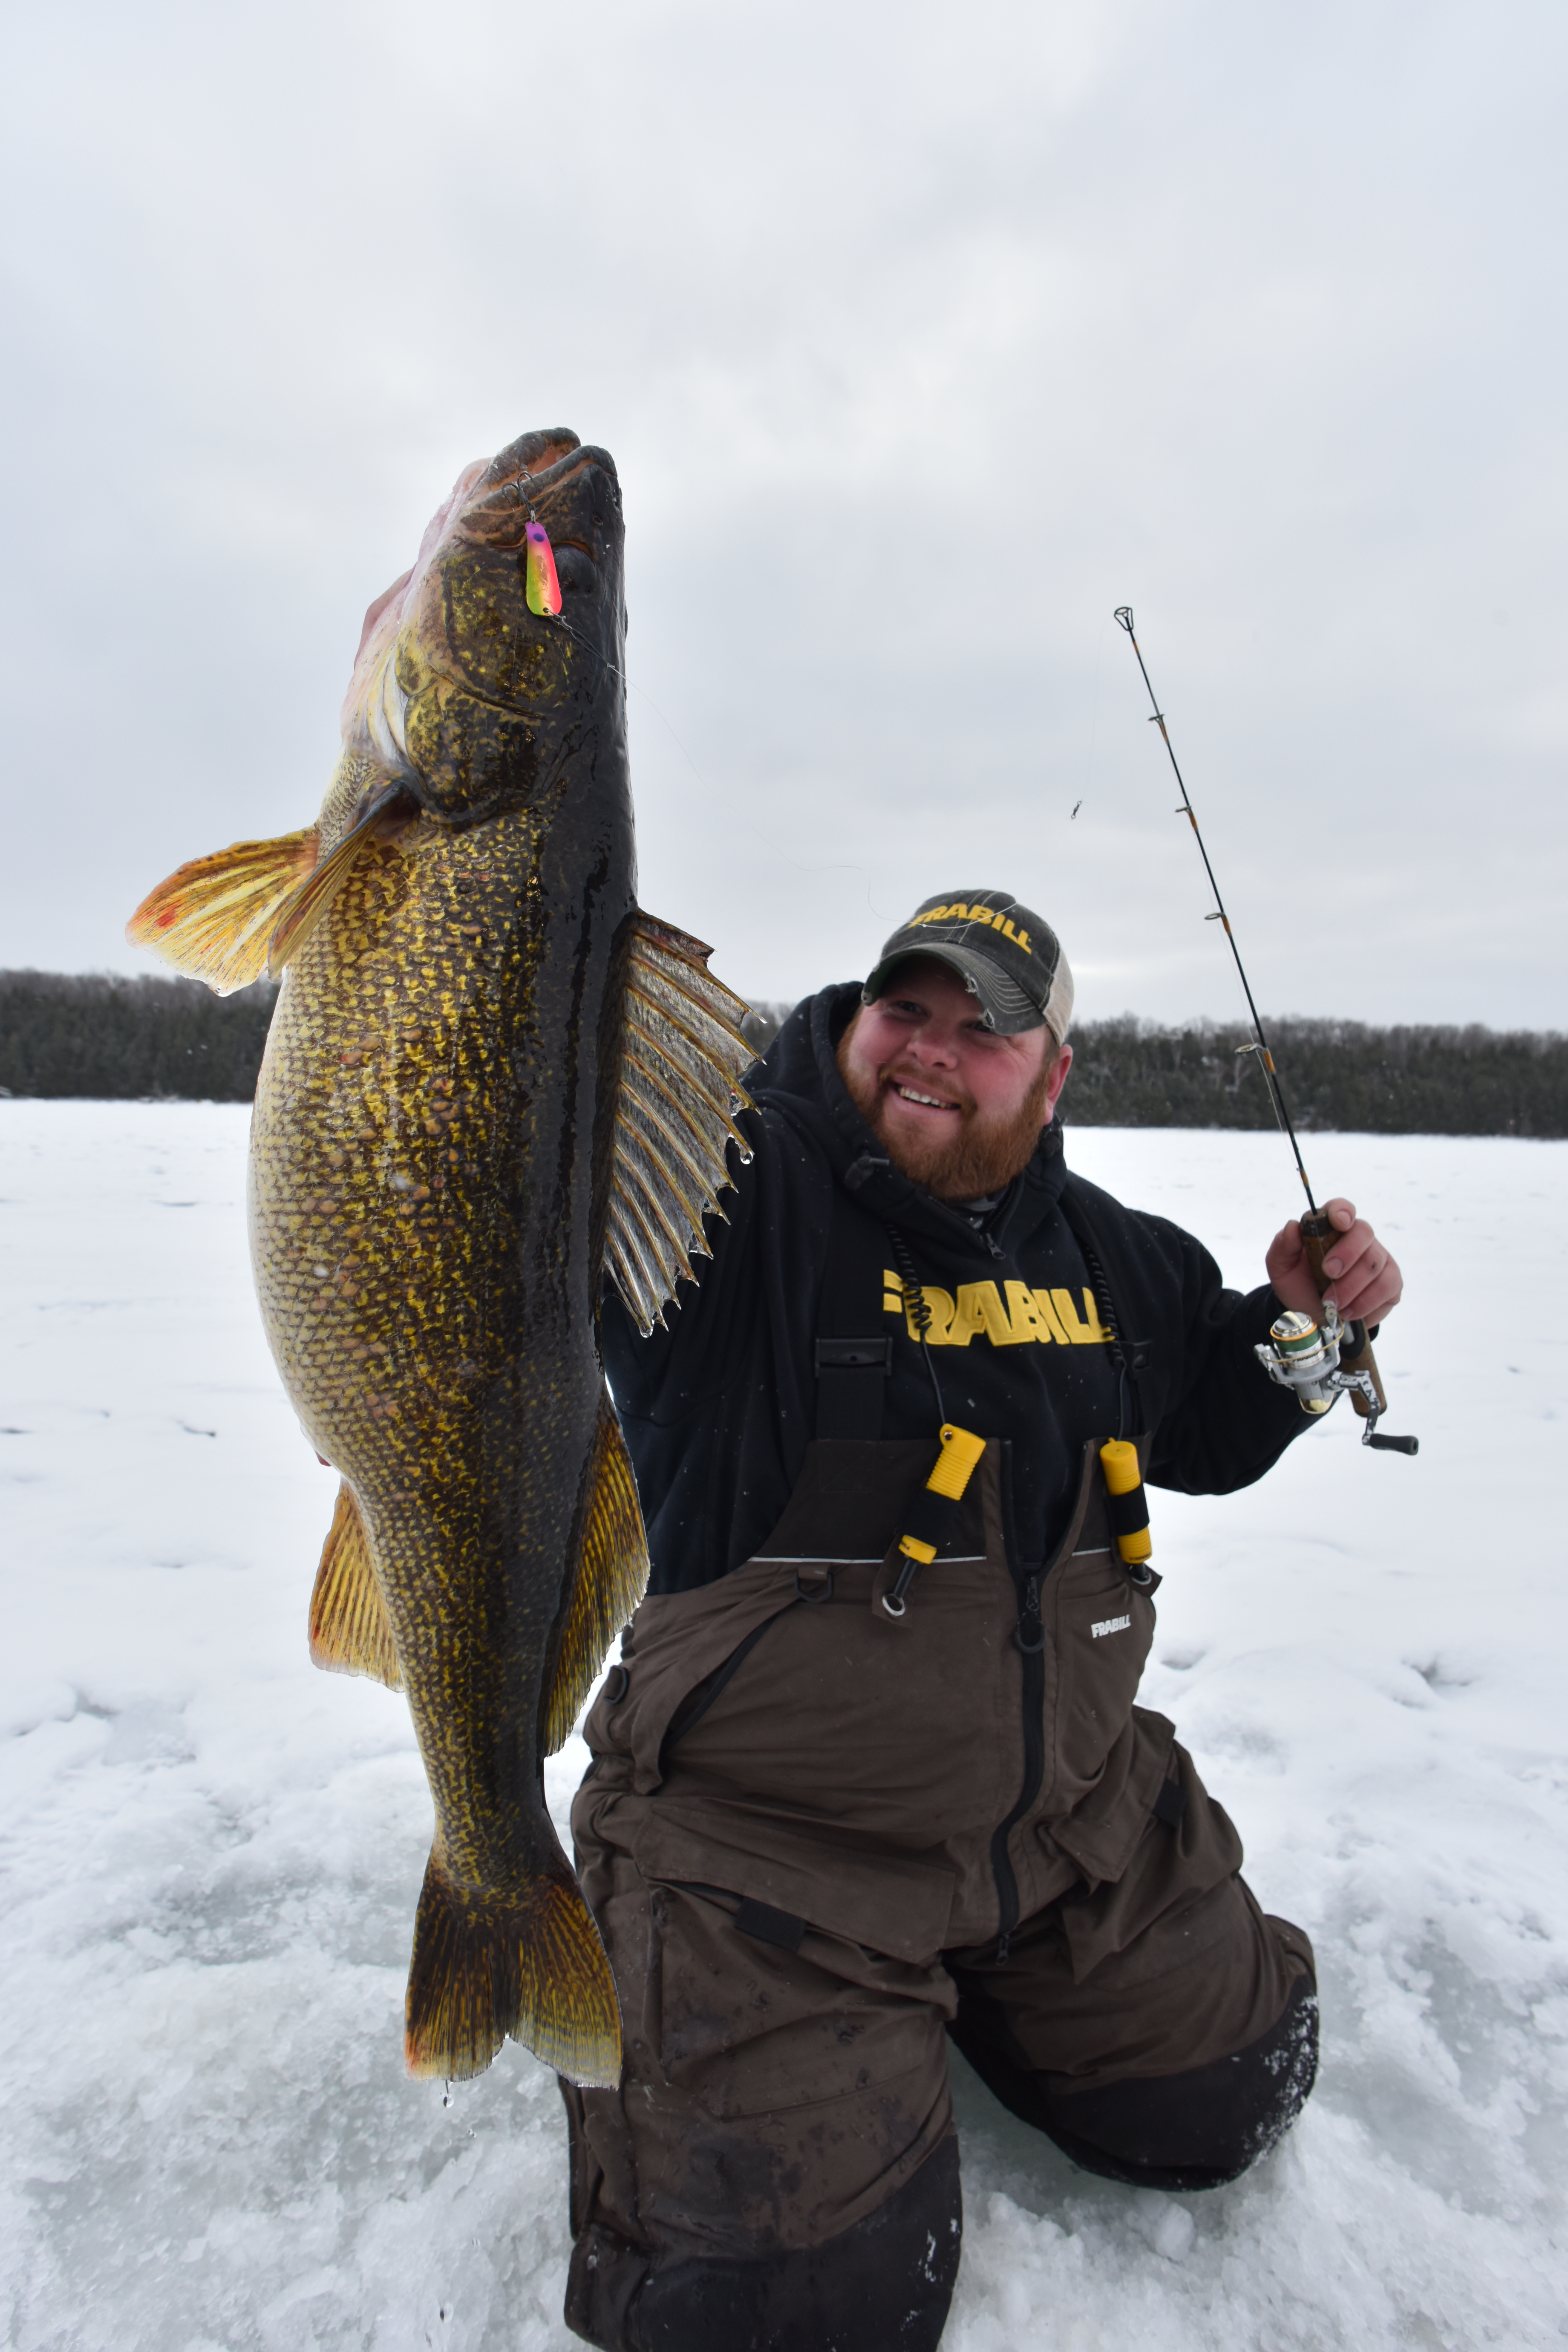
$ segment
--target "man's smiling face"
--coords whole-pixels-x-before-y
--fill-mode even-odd
[[[986,1027],[978,1003],[954,971],[934,959],[916,957],[896,967],[883,994],[853,1019],[838,1048],[838,1066],[852,1097],[895,1165],[944,1200],[969,1200],[996,1192],[1025,1168],[1052,1112],[1073,1058],[1070,1046],[1058,1049],[1044,1025],[1007,1037]]]

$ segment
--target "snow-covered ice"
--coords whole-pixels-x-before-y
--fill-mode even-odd
[[[243,1234],[243,1108],[0,1101],[5,1642],[0,1674],[5,2121],[0,2215],[8,2341],[19,2347],[565,2351],[563,2128],[552,2078],[518,2049],[451,2096],[403,2076],[398,2033],[408,1936],[429,1832],[429,1807],[402,1702],[372,1685],[314,1674],[304,1653],[305,1601],[334,1494],[279,1394],[251,1299]],[[1561,1463],[1568,1304],[1564,1143],[1326,1137],[1310,1141],[1319,1189],[1352,1192],[1405,1261],[1413,1296],[1379,1344],[1396,1427],[1420,1433],[1419,1460],[1366,1454],[1343,1406],[1258,1488],[1217,1502],[1156,1497],[1161,1627],[1144,1699],[1172,1714],[1246,1837],[1256,1891],[1311,1930],[1321,1962],[1325,2072],[1298,2132],[1247,2180],[1210,2197],[1161,2197],[1093,2182],[961,2081],[968,2232],[948,2352],[1560,2346],[1568,2328],[1568,1875]],[[1085,1173],[1192,1226],[1248,1286],[1295,1182],[1276,1137],[1084,1130],[1068,1146]],[[561,1817],[584,1754],[578,1743],[550,1769]]]

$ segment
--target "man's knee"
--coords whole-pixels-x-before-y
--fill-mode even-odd
[[[910,2179],[872,2213],[822,2245],[752,2260],[687,2257],[665,2263],[597,2225],[583,2231],[574,2244],[565,2311],[568,2326],[605,2352],[934,2352],[943,2330],[958,2266],[963,2222],[957,2142],[950,2134]]]
[[[954,2035],[994,2093],[1015,2113],[1041,2130],[1085,2169],[1126,2184],[1171,2190],[1194,2190],[1220,2186],[1238,2177],[1277,2143],[1299,2115],[1314,2084],[1318,2062],[1318,2005],[1312,1979],[1304,1975],[1297,1979],[1281,2017],[1264,2035],[1239,2052],[1177,2075],[1125,2079],[1078,2092],[1048,2091],[1039,2076],[1008,2067],[994,2046],[967,2047],[960,2027]]]
[[[1277,2143],[1299,2115],[1315,2082],[1318,2062],[1318,2003],[1311,1981],[1300,1978],[1277,2024],[1248,2049],[1174,2077],[1124,2081],[1085,2092],[1047,2097],[1042,2102],[1041,2127],[1084,2168],[1131,2184],[1170,2189],[1195,2189],[1219,2186],[1238,2177]]]

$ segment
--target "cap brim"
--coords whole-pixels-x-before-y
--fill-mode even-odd
[[[871,1003],[883,992],[889,975],[902,963],[924,958],[942,963],[956,972],[979,1003],[988,1026],[997,1034],[1013,1035],[1049,1024],[1037,1004],[998,963],[968,947],[924,940],[885,957],[868,976],[862,993],[866,1002]]]

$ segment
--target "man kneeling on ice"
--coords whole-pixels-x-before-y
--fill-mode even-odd
[[[961,2184],[945,2056],[950,2037],[1003,2103],[1086,2168],[1122,2183],[1189,2190],[1231,2181],[1280,2137],[1311,2089],[1317,2039],[1312,1950],[1301,1930],[1263,1914],[1240,1876],[1241,1843],[1164,1718],[1133,1705],[1155,1622],[1142,1478],[1189,1493],[1230,1492],[1259,1477],[1310,1421],[1254,1356],[1282,1307],[1317,1313],[1317,1292],[1294,1223],[1267,1250],[1267,1285],[1237,1296],[1194,1238],[1069,1174],[1055,1109],[1070,1066],[1071,973],[1048,925],[1003,891],[934,897],[890,940],[867,984],[831,986],[796,1008],[757,1075],[744,1127],[756,1157],[710,1233],[714,1259],[650,1338],[607,1295],[604,1347],[649,1528],[652,1583],[585,1728],[594,1759],[573,1811],[579,1871],[617,1979],[627,2055],[619,2091],[566,2087],[573,2149],[570,2326],[606,2352],[924,2352],[941,2338],[960,2254]],[[1342,1313],[1374,1324],[1400,1297],[1399,1269],[1345,1202],[1326,1269]]]

